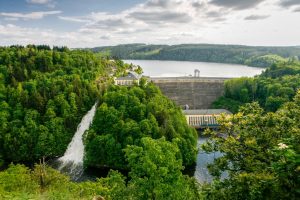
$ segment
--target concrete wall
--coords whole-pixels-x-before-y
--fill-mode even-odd
[[[175,78],[151,78],[151,82],[152,81],[161,89],[162,93],[171,99],[175,101],[178,105],[182,107],[187,104],[190,109],[206,109],[210,108],[211,104],[219,97],[223,95],[224,89],[224,81],[228,79],[228,78],[203,77],[198,78],[194,77],[185,77],[179,78]]]

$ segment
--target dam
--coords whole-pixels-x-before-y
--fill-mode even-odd
[[[190,77],[151,77],[150,81],[156,84],[160,89],[164,95],[171,99],[179,106],[183,108],[187,107],[194,110],[197,109],[207,109],[211,108],[211,104],[218,98],[224,94],[224,82],[232,78],[216,77]]]

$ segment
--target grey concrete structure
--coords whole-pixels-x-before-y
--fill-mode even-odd
[[[229,115],[233,114],[227,110],[223,109],[200,109],[198,110],[183,110],[183,113],[185,116],[188,124],[193,127],[198,129],[203,128],[209,128],[207,127],[214,128],[218,128],[219,126],[217,119],[221,114]]]
[[[183,108],[188,104],[189,109],[206,109],[210,108],[212,103],[219,97],[223,95],[224,91],[224,81],[230,78],[206,77],[167,77],[155,78],[151,77],[150,80],[156,84],[161,90],[163,94],[173,100],[180,106]]]

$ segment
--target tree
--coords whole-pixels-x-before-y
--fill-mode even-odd
[[[0,104],[1,108],[0,113],[0,145],[2,158],[6,163],[13,162],[34,162],[42,156],[50,158],[62,155],[76,130],[78,124],[83,116],[91,107],[95,102],[99,96],[96,79],[107,74],[109,70],[111,62],[103,58],[99,61],[98,57],[90,52],[77,50],[71,51],[65,48],[56,48],[52,51],[48,45],[29,45],[26,47],[19,46],[5,47],[0,47]]]
[[[192,187],[194,183],[189,177],[182,175],[181,171],[183,168],[181,159],[179,159],[180,151],[176,144],[168,142],[163,138],[156,140],[149,138],[141,138],[141,146],[137,146],[133,145],[129,146],[125,149],[126,158],[129,164],[130,170],[129,176],[131,177],[128,187],[133,194],[135,199],[196,199],[199,197],[196,190],[195,192]]]
[[[143,86],[134,86],[129,88],[125,87],[113,86],[106,91],[103,96],[102,103],[97,109],[91,129],[87,133],[85,143],[86,147],[85,162],[86,166],[107,166],[120,169],[128,169],[123,150],[129,145],[140,145],[142,137],[150,137],[158,139],[164,136],[170,142],[178,138],[177,143],[180,150],[180,155],[183,160],[183,165],[186,166],[192,165],[196,159],[197,148],[196,150],[197,136],[196,131],[188,126],[187,122],[180,109],[172,102],[164,96],[161,93],[157,87],[150,83]],[[99,151],[99,146],[103,147]]]
[[[207,152],[218,151],[223,153],[222,157],[216,159],[209,167],[211,174],[215,176],[217,181],[214,182],[205,193],[209,199],[230,199],[295,199],[300,193],[299,189],[300,185],[299,167],[300,143],[300,127],[298,122],[300,114],[300,90],[292,102],[287,103],[275,113],[265,113],[263,109],[259,107],[258,103],[246,104],[246,106],[241,108],[239,112],[231,117],[223,116],[219,119],[222,129],[223,136],[220,137],[218,133],[209,131],[207,133],[212,136],[203,147]],[[225,171],[228,171],[228,178],[224,180],[220,180],[220,174]]]

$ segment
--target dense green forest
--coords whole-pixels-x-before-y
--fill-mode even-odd
[[[100,76],[105,77],[109,70],[111,63],[106,60],[98,58],[95,54],[85,51],[71,51],[66,48],[54,47],[52,51],[49,46],[37,46],[29,45],[26,47],[19,46],[5,47],[0,47],[0,139],[1,159],[7,162],[26,162],[31,163],[42,157],[50,158],[62,155],[71,139],[81,118],[87,110],[89,110],[99,96],[99,89],[96,81]]]
[[[128,145],[135,145],[140,146],[142,138],[147,137],[158,139],[163,137],[168,141],[175,143],[179,147],[178,158],[182,160],[184,166],[195,164],[197,149],[196,150],[197,139],[197,135],[196,131],[188,126],[185,118],[180,108],[176,106],[173,102],[162,95],[159,88],[150,83],[143,82],[138,86],[128,88],[123,86],[111,86],[101,99],[100,105],[97,110],[92,126],[89,130],[86,137],[86,151],[85,164],[88,166],[107,166],[111,168],[127,168],[124,149]]]
[[[146,137],[142,138],[139,146],[135,145],[128,145],[124,151],[130,170],[128,179],[116,171],[111,171],[107,177],[99,179],[93,183],[89,181],[80,183],[71,182],[67,176],[63,175],[52,169],[42,165],[36,165],[32,170],[20,165],[11,165],[7,170],[0,172],[0,197],[6,199],[90,199],[97,196],[107,199],[196,199],[243,199],[247,200],[258,199],[280,200],[285,199],[297,199],[300,194],[300,127],[299,123],[300,117],[300,90],[292,101],[287,103],[275,113],[271,112],[266,113],[257,103],[252,103],[240,108],[238,113],[230,117],[224,116],[219,119],[224,137],[220,137],[218,133],[207,130],[206,134],[210,135],[210,139],[202,147],[208,152],[213,152],[217,150],[223,153],[222,157],[216,159],[209,167],[211,174],[215,176],[214,182],[200,185],[190,178],[181,174],[182,160],[178,158],[177,154],[180,150],[176,144],[167,141],[163,138],[157,140]],[[220,174],[226,170],[228,174],[227,179],[220,179]]]
[[[220,137],[217,133],[208,130],[207,133],[210,139],[203,147],[207,152],[221,151],[224,154],[207,167],[214,176],[219,177],[222,172],[227,171],[229,175],[227,179],[222,181],[218,180],[211,184],[204,186],[205,190],[204,196],[209,199],[297,199],[300,195],[300,127],[299,123],[300,119],[300,63],[296,61],[290,61],[288,62],[279,62],[266,69],[262,74],[253,78],[238,78],[229,80],[225,82],[225,94],[214,103],[214,108],[226,108],[237,113],[230,117],[223,116],[219,121],[221,125],[221,131],[224,137]]]
[[[267,111],[275,111],[282,105],[286,102],[291,101],[300,87],[300,63],[297,61],[289,61],[291,62],[274,64],[269,68],[268,68],[260,75],[253,78],[245,78],[247,77],[232,79],[225,82],[225,92],[224,96],[220,98],[215,102],[213,103],[213,107],[218,108],[227,108],[233,112],[237,112],[240,105],[251,102],[256,101]]]
[[[222,63],[245,64],[250,66],[261,67],[268,67],[274,63],[283,62],[290,60],[300,60],[300,47],[267,47],[253,46],[231,45],[196,44],[166,45],[157,45],[135,44],[127,44],[123,45],[102,47],[96,47],[90,50],[97,52],[101,52],[112,57],[116,57],[122,59],[134,59],[159,60],[193,61],[212,62]]]
[[[86,146],[85,165],[90,166],[105,166],[121,169],[125,169],[129,171],[128,179],[118,172],[111,172],[107,178],[102,178],[95,182],[73,183],[68,177],[42,164],[29,168],[19,164],[11,164],[8,168],[0,173],[0,199],[42,199],[90,199],[99,193],[107,199],[146,199],[150,198],[161,199],[175,197],[172,199],[195,199],[198,194],[197,186],[194,179],[182,174],[183,167],[195,163],[197,150],[196,145],[197,138],[196,131],[189,127],[180,109],[172,102],[161,94],[160,90],[155,85],[141,81],[141,85],[129,88],[110,85],[110,79],[109,74],[121,75],[132,66],[119,61],[110,61],[92,52],[55,47],[27,45],[27,47],[18,46],[0,47],[1,91],[1,130],[0,134],[1,164],[12,162],[17,163],[25,163],[30,166],[42,158],[51,158],[63,155],[71,139],[81,118],[97,100],[99,106],[96,113],[92,127],[86,134],[85,142]]]
[[[240,108],[238,113],[230,117],[223,116],[219,121],[221,125],[222,138],[216,132],[206,131],[210,137],[208,143],[204,145],[204,149],[209,152],[220,151],[224,154],[222,157],[215,159],[214,163],[208,166],[211,173],[217,177],[224,171],[228,171],[228,177],[224,180],[218,179],[211,184],[202,187],[203,193],[205,199],[275,199],[299,199],[300,193],[300,94],[300,89],[293,100],[284,104],[282,107],[275,112],[267,112],[262,109],[257,102],[252,103]]]
[[[138,200],[156,199],[160,200],[171,199],[179,200],[202,199],[250,199],[297,199],[300,195],[300,76],[300,64],[294,60],[280,62],[266,69],[262,75],[252,78],[241,78],[229,80],[225,84],[225,96],[218,100],[215,105],[235,109],[236,115],[219,117],[221,131],[216,132],[209,130],[204,131],[209,137],[208,142],[203,145],[201,151],[212,152],[218,151],[223,154],[207,167],[214,178],[213,182],[200,184],[194,178],[183,174],[182,169],[195,162],[196,148],[196,138],[195,131],[187,126],[186,121],[179,108],[172,102],[161,94],[160,90],[153,84],[142,81],[140,85],[125,87],[110,85],[109,74],[121,75],[132,66],[120,62],[107,60],[103,55],[81,50],[70,50],[65,47],[54,47],[30,45],[26,46],[0,47],[0,166],[4,167],[0,173],[0,199],[125,199]],[[43,157],[50,158],[62,155],[66,149],[82,116],[87,112],[98,99],[99,102],[93,124],[83,137],[86,146],[85,165],[100,167],[106,166],[119,169],[125,169],[129,172],[126,176],[117,171],[111,170],[108,175],[95,181],[73,182],[66,176],[38,161]],[[229,175],[224,179],[219,177],[224,171]]]
[[[55,47],[30,45],[26,47],[20,46],[0,47],[1,95],[1,107],[0,114],[1,118],[0,147],[1,165],[12,162],[32,165],[42,157],[51,158],[62,155],[71,139],[81,118],[98,98],[99,106],[94,120],[94,124],[87,134],[86,142],[87,148],[86,165],[104,165],[116,168],[125,168],[130,171],[129,176],[132,180],[128,186],[131,192],[124,193],[125,177],[117,172],[112,172],[110,176],[99,181],[79,184],[72,183],[67,176],[61,175],[53,169],[39,165],[31,169],[21,165],[12,165],[6,170],[0,173],[0,198],[13,199],[33,198],[37,199],[44,198],[50,199],[91,198],[98,193],[112,199],[123,199],[120,195],[130,195],[137,199],[149,196],[153,196],[155,191],[157,198],[176,195],[180,197],[197,195],[193,179],[182,175],[183,165],[189,165],[195,162],[196,154],[196,132],[187,126],[185,119],[180,110],[172,102],[162,95],[157,87],[151,84],[143,84],[139,87],[125,88],[110,86],[105,93],[105,88],[101,88],[103,80],[111,80],[107,75],[113,72],[118,75],[124,74],[125,69],[132,67],[120,61],[110,61],[97,54],[86,51]],[[156,185],[157,180],[163,181]],[[148,159],[148,166],[144,163]],[[118,191],[113,191],[116,186]],[[156,156],[161,157],[158,161]],[[179,194],[182,190],[186,191]]]
[[[129,177],[127,178],[117,171],[110,171],[107,177],[98,179],[92,182],[88,181],[80,183],[71,182],[67,176],[61,174],[57,171],[43,165],[36,165],[32,170],[22,165],[12,165],[6,170],[0,173],[0,199],[53,199],[57,200],[76,199],[85,199],[87,200],[94,199],[117,200],[132,199],[130,200],[153,199],[163,200],[168,199],[180,200],[185,199],[200,199],[200,193],[198,189],[198,185],[194,179],[182,174],[181,170],[183,169],[182,160],[177,158],[180,151],[177,144],[166,141],[164,138],[158,139],[153,139],[149,137],[145,137],[141,139],[139,146],[135,145],[128,145],[124,150],[126,159],[130,168]]]
[[[300,194],[299,188],[300,184],[300,127],[299,123],[300,117],[300,91],[292,101],[287,103],[275,113],[271,112],[266,113],[257,103],[248,104],[240,109],[238,113],[230,117],[224,116],[219,119],[224,137],[220,137],[218,133],[207,130],[206,134],[210,135],[208,142],[202,146],[208,152],[220,151],[224,155],[208,166],[211,173],[215,178],[214,182],[200,185],[193,179],[181,174],[182,162],[177,155],[180,151],[176,144],[167,141],[163,138],[159,139],[153,139],[149,137],[142,138],[139,145],[129,145],[124,150],[130,170],[128,179],[116,171],[111,171],[107,177],[98,179],[94,182],[87,181],[80,183],[71,182],[67,176],[63,175],[52,169],[42,165],[36,165],[32,170],[21,165],[11,165],[7,170],[0,172],[0,197],[6,199],[91,199],[96,196],[108,199],[202,199],[243,199],[247,200],[258,199],[297,199]],[[226,170],[228,174],[227,179],[220,179],[220,174]]]

